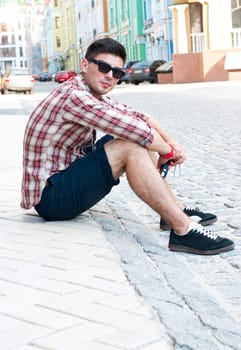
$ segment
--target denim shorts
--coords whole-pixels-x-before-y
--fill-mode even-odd
[[[55,174],[48,178],[48,184],[43,190],[40,202],[35,208],[39,215],[46,220],[65,220],[72,219],[90,208],[98,202],[110,192],[113,186],[119,184],[119,179],[115,180],[112,175],[112,171],[105,152],[104,144],[114,138],[109,135],[104,135],[95,145],[94,151],[89,152],[84,156],[76,160],[68,167],[64,170]]]

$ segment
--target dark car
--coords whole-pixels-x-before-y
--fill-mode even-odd
[[[50,75],[48,72],[42,72],[38,74],[37,79],[39,81],[51,81],[52,79],[51,73]]]
[[[166,63],[166,61],[164,60],[154,60],[151,65],[150,68],[150,82],[153,83],[157,83],[158,81],[158,79],[156,69],[161,65]]]
[[[124,83],[123,82],[127,84],[130,83],[130,78],[131,66],[135,63],[140,62],[137,60],[135,61],[127,61],[124,66],[123,68],[125,72],[125,74],[120,80],[119,78],[118,84]]]
[[[73,77],[77,75],[78,74],[74,71],[60,71],[56,74],[55,79],[55,81],[59,83],[61,83],[68,80]]]
[[[136,63],[131,66],[130,73],[130,79],[131,83],[137,85],[142,82],[147,81],[151,83],[157,83],[157,75],[156,68],[160,66],[162,64],[166,62],[165,60],[156,60],[152,61],[149,60],[145,61],[141,61]]]
[[[161,64],[158,68],[157,66],[156,72],[159,73],[172,73],[173,71],[173,63],[174,62],[171,61],[167,62],[163,64]]]

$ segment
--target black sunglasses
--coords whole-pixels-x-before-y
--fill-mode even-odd
[[[114,79],[115,78],[118,79],[122,78],[125,74],[125,72],[120,68],[115,67],[111,67],[107,62],[99,60],[97,60],[93,58],[89,58],[88,61],[93,63],[99,66],[98,67],[99,72],[103,73],[107,73],[111,70],[112,70]]]

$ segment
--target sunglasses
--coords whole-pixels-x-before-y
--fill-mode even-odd
[[[98,65],[98,71],[102,73],[107,73],[112,70],[114,79],[115,78],[118,79],[122,78],[125,74],[125,72],[120,68],[114,67],[114,68],[110,66],[107,62],[99,60],[97,60],[93,58],[89,58],[88,61],[93,63],[97,65]]]

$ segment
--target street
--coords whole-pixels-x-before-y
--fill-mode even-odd
[[[158,217],[148,208],[143,206],[126,187],[120,188],[117,195],[111,197],[111,206],[116,208],[115,212],[121,223],[122,231],[117,242],[110,229],[106,229],[109,238],[123,259],[123,266],[131,282],[153,307],[164,324],[175,339],[177,349],[241,349],[241,317],[240,296],[241,280],[240,276],[241,260],[240,256],[241,212],[240,172],[241,166],[240,152],[241,140],[241,129],[240,116],[241,102],[240,98],[241,82],[225,83],[196,84],[159,86],[138,86],[140,94],[134,94],[132,87],[129,94],[124,93],[115,95],[126,103],[132,103],[149,113],[158,117],[165,127],[186,148],[188,157],[182,168],[170,173],[169,182],[188,206],[198,206],[204,210],[216,213],[219,219],[211,228],[221,235],[234,238],[236,250],[231,253],[220,256],[208,257],[193,256],[184,254],[173,254],[166,251],[169,233],[158,231]],[[125,244],[132,237],[131,247]],[[146,88],[149,94],[143,93]]]
[[[169,232],[159,230],[159,217],[133,194],[128,186],[125,176],[121,177],[121,183],[102,201],[89,211],[88,215],[103,229],[106,238],[120,258],[120,266],[130,284],[162,325],[175,350],[190,350],[241,349],[241,185],[241,159],[240,155],[241,143],[241,82],[213,82],[208,83],[169,85],[141,84],[137,86],[120,85],[110,94],[113,98],[138,108],[157,118],[165,129],[187,150],[187,160],[182,166],[170,171],[167,178],[172,188],[187,206],[198,206],[201,210],[215,213],[218,217],[218,222],[212,225],[212,229],[222,236],[226,236],[235,242],[235,250],[216,256],[201,256],[170,252],[167,247]],[[22,142],[24,128],[29,115],[36,104],[50,91],[58,85],[54,82],[36,82],[33,96],[11,93],[0,96],[0,147],[1,151],[0,192],[0,219],[5,225],[24,222],[23,213],[19,208],[20,195]],[[92,350],[125,349],[165,350],[155,345],[134,347],[121,345],[114,341],[105,347],[88,348]],[[0,284],[9,279],[1,273],[7,269],[1,265],[1,258],[5,258],[9,248],[11,259],[15,259],[13,253],[18,245],[11,246],[0,243]],[[43,349],[63,349],[36,341],[33,346],[25,347],[5,347],[0,349],[34,350]],[[0,317],[5,314],[10,315],[12,310],[1,310],[5,292],[0,291]],[[83,347],[69,347],[68,349],[83,350],[88,349]],[[10,275],[13,271],[9,267]],[[22,319],[19,315],[15,319]]]

